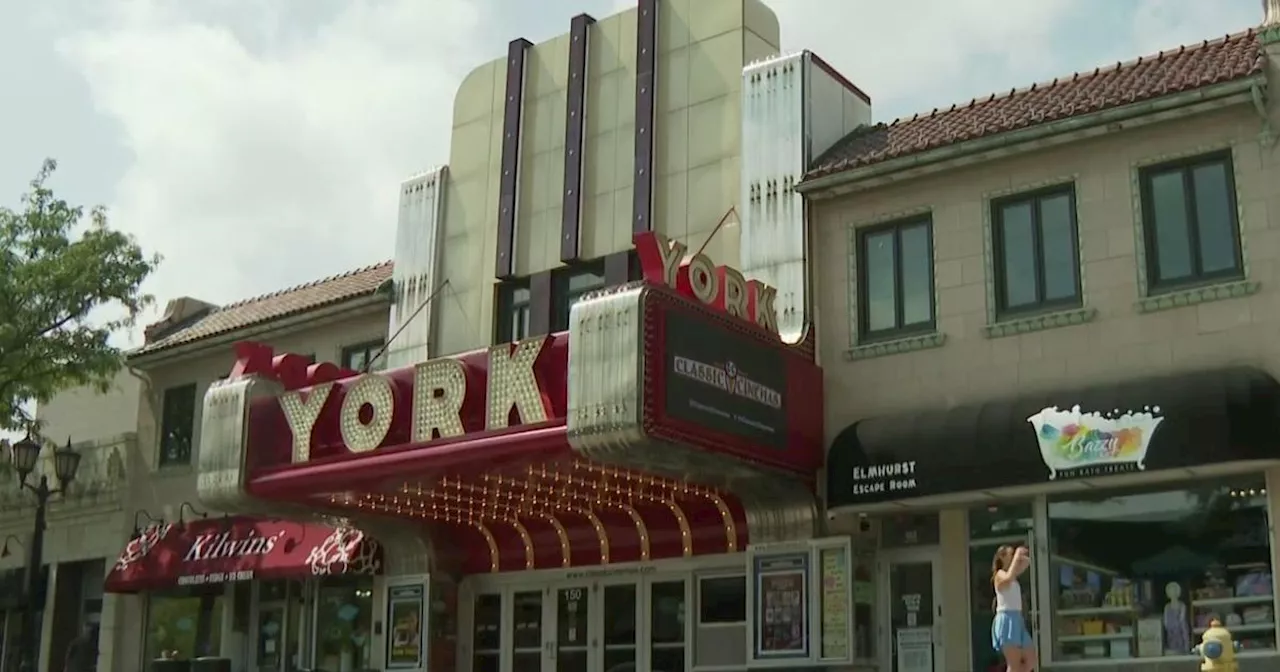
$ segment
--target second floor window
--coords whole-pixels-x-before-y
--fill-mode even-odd
[[[494,342],[499,343],[515,342],[527,337],[530,333],[531,295],[527,280],[504,283],[498,287],[497,299]]]
[[[1081,299],[1074,191],[1069,184],[1026,194],[1018,194],[992,203],[992,237],[998,313],[1005,314],[1080,306]]]
[[[1179,162],[1145,168],[1140,175],[1140,183],[1149,287],[1156,291],[1186,285],[1240,278],[1243,274],[1231,156],[1229,152],[1221,152]]]
[[[575,303],[588,293],[605,287],[604,271],[602,262],[592,262],[578,266],[567,267],[559,270],[553,280],[554,301],[553,306],[554,310],[552,332],[567,330],[569,326],[570,310]]]
[[[878,340],[929,331],[935,329],[932,235],[931,219],[926,216],[874,227],[858,232],[858,280],[859,335],[862,340]]]
[[[385,356],[378,357],[383,348],[383,341],[371,341],[343,348],[341,352],[341,366],[345,368],[360,372],[368,370],[379,370],[385,360]]]
[[[166,389],[163,393],[159,461],[160,466],[186,465],[192,463],[196,394],[196,384],[190,384]]]

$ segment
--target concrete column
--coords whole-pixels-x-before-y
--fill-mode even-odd
[[[969,547],[967,509],[945,509],[940,512],[940,551],[942,587],[941,596],[945,658],[942,668],[948,672],[969,672],[972,660],[971,652],[968,559]]]

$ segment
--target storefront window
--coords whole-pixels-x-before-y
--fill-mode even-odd
[[[315,665],[318,669],[352,671],[369,668],[371,664],[373,610],[372,605],[373,577],[346,577],[327,579],[319,586],[316,622],[316,658]]]
[[[1276,639],[1266,497],[1262,478],[1200,483],[1181,489],[1148,490],[1099,498],[1049,502],[1054,660],[1066,661],[1188,656],[1212,618],[1221,619],[1244,649],[1275,649]]]
[[[991,646],[991,625],[994,618],[994,586],[992,580],[992,563],[997,550],[1004,545],[1031,544],[1031,532],[1033,525],[1032,505],[1028,503],[1013,503],[978,507],[970,510],[968,516],[970,543],[969,553],[972,669],[978,672],[1002,672],[1005,668],[1002,658]],[[1034,565],[1019,577],[1028,627],[1035,628],[1034,591]]]
[[[145,647],[146,660],[154,660],[166,655],[182,659],[219,655],[221,643],[221,627],[224,591],[222,586],[211,586],[206,588],[180,590],[150,595],[148,599],[148,624]]]

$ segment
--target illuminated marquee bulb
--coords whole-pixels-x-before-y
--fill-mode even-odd
[[[292,462],[296,464],[310,460],[310,448],[314,426],[333,388],[332,382],[313,387],[309,392],[297,391],[289,391],[279,397],[279,402],[292,436]]]
[[[394,410],[394,393],[391,381],[381,375],[367,374],[362,376],[348,388],[342,404],[340,418],[341,433],[345,444],[351,452],[359,453],[374,450],[384,441],[391,426]],[[372,411],[370,419],[367,423],[361,421],[360,414],[362,408],[368,404]]]
[[[413,403],[413,439],[416,443],[434,441],[436,431],[442,439],[464,435],[461,412],[466,395],[467,381],[464,366],[460,360],[448,358],[429,361],[415,365]]]
[[[549,339],[545,337],[537,337],[518,342],[513,346],[506,344],[490,347],[486,402],[486,428],[490,430],[508,428],[510,411],[514,407],[517,411],[522,424],[544,423],[548,418],[548,412],[539,390],[534,368],[535,363]]]

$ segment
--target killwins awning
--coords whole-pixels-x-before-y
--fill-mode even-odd
[[[1130,472],[1193,467],[1249,460],[1280,459],[1280,384],[1270,374],[1255,368],[1239,367],[1128,381],[1071,390],[1026,395],[982,404],[858,421],[837,435],[828,453],[828,500],[831,507],[870,504]]]
[[[258,579],[289,578],[339,574],[374,574],[381,570],[382,550],[375,540],[356,529],[283,521],[239,517],[222,519],[205,519],[180,525],[168,523],[151,526],[130,541],[107,577],[105,587],[108,592],[127,593],[189,585],[199,585]]]

